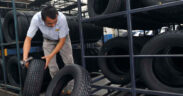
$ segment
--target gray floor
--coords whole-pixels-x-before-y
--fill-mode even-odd
[[[110,90],[102,89],[101,89],[97,91],[90,96],[131,96],[128,92],[124,92],[114,91],[111,92]],[[11,93],[11,92],[0,89],[0,96],[18,96],[18,94]],[[110,83],[111,82],[107,79],[106,78],[102,79],[92,84],[97,85],[105,85]],[[97,78],[103,77],[103,75],[99,74],[99,75],[91,79],[94,80]],[[108,85],[110,86],[114,86],[118,87],[121,85],[113,84]],[[43,94],[39,95],[41,96],[45,96],[44,92]],[[92,88],[92,91],[96,90],[94,89],[96,88]],[[137,95],[140,96],[145,96],[143,95]],[[122,87],[126,87],[128,86],[124,86]]]

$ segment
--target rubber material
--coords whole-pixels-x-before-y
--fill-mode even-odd
[[[90,77],[87,71],[78,65],[74,64],[69,64],[71,65],[68,65],[61,69],[56,75],[51,82],[48,88],[45,96],[61,96],[59,95],[63,96],[61,94],[61,92],[65,86],[66,86],[69,81],[73,79],[74,81],[74,87],[72,91],[70,96],[90,96],[90,92],[91,88],[90,83]]]
[[[16,86],[18,87],[20,83],[18,69],[18,63],[17,56],[12,56],[8,58],[7,64],[6,68],[7,66],[7,76],[8,80],[11,85]],[[21,68],[22,83],[23,85],[24,83],[24,82],[26,75],[26,71],[28,70],[24,69]]]
[[[140,66],[141,70],[140,71],[142,79],[149,88],[155,90],[171,92],[182,93],[183,91],[183,84],[182,82],[183,78],[181,74],[183,72],[173,67],[170,67],[173,65],[168,65],[172,63],[169,63],[165,62],[164,58],[159,59],[157,58],[144,58],[140,60],[142,61],[141,62]],[[158,35],[150,40],[143,48],[141,52],[142,55],[149,54],[161,54],[165,52],[163,51],[168,49],[166,48],[173,48],[177,47],[181,49],[182,49],[183,45],[183,39],[182,37],[183,35],[181,31],[176,31],[172,32],[168,32]],[[176,64],[177,67],[178,62],[174,62],[174,66]],[[166,75],[165,73],[166,71]]]
[[[45,62],[43,60],[35,59],[31,61],[29,65],[26,78],[23,91],[23,96],[39,96],[40,94],[42,83],[43,83],[44,71]]]
[[[130,82],[130,65],[129,58],[99,58],[99,67],[101,68],[102,72],[111,82],[116,83],[123,84],[121,85],[126,84]],[[129,53],[129,47],[127,38],[120,37],[116,37],[116,38],[111,39],[105,43],[99,52],[99,55],[106,55],[104,56],[111,55],[128,55]],[[139,60],[135,60],[136,70],[137,71],[136,74],[137,75],[139,74],[137,70],[138,70],[139,62]],[[139,53],[139,49],[134,45],[134,53],[137,54]]]

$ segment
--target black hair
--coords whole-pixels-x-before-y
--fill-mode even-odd
[[[47,16],[52,19],[55,19],[57,14],[58,14],[58,12],[55,7],[51,6],[46,6],[48,7],[43,8],[41,12],[42,19],[45,21]]]

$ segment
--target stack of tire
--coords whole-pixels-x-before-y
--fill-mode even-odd
[[[33,15],[34,13],[35,15],[35,12],[29,11],[16,11],[17,21],[17,29],[19,40],[20,41],[24,41],[24,40],[26,36],[27,31],[29,27],[30,22]],[[15,31],[14,22],[13,11],[9,11],[6,15],[4,20],[3,27],[3,33],[6,44],[7,43],[15,42],[16,38],[15,37]],[[38,41],[42,40],[41,32],[37,32],[36,36],[33,39],[33,41],[37,41],[40,40]]]
[[[129,57],[121,58],[99,58],[99,66],[101,70],[105,77],[106,77],[113,83],[115,83],[123,85],[128,84],[130,81],[130,61]],[[112,55],[129,55],[129,42],[127,37],[117,37],[112,39],[111,39],[106,42],[102,47],[99,52],[99,55],[105,56]],[[138,55],[140,52],[143,46],[151,37],[134,37],[134,42],[133,47],[134,45],[133,51],[134,49],[134,54]],[[135,59],[136,77],[138,78],[140,77],[139,66],[140,61],[139,59]]]
[[[183,93],[183,82],[182,84],[183,76],[183,69],[182,71],[183,66],[182,64],[183,62],[182,57],[156,57],[154,58],[141,58],[140,64],[140,68],[141,78],[145,83],[148,88],[155,90],[170,92]],[[141,51],[141,54],[143,55],[160,54],[158,55],[165,54],[183,54],[183,40],[182,35],[183,37],[182,31],[176,31],[172,32],[168,32],[158,35],[154,37],[145,44]]]
[[[146,58],[136,58],[134,59],[135,69],[136,78],[137,78],[145,84],[147,88],[154,90],[169,92],[183,93],[183,82],[182,84],[183,76],[183,69],[182,71],[183,66],[182,64],[183,62],[182,57],[150,57]],[[134,54],[139,55],[137,54],[146,55],[159,55],[163,54],[167,55],[176,54],[183,54],[183,35],[182,31],[169,31],[153,37],[149,38],[139,38],[141,37],[134,38]],[[104,76],[108,78],[112,83],[115,83],[123,85],[130,83],[130,67],[129,58],[100,58],[99,61],[99,66],[101,69]],[[99,53],[101,55],[128,55],[129,53],[128,42],[127,38],[117,37],[119,38],[114,38],[106,42],[101,49]]]
[[[18,64],[19,60],[18,62],[18,57],[16,56],[10,56],[6,58],[6,62],[5,65],[6,63],[7,77],[8,81],[10,85],[18,87],[20,86],[20,77],[19,73]],[[44,71],[44,76],[43,80],[44,84],[43,82],[41,89],[42,87],[41,92],[44,92],[46,89],[48,85],[51,80],[51,75],[50,77],[49,71],[47,68],[45,72]],[[21,72],[21,83],[24,87],[24,83],[27,75],[27,68],[20,67],[21,69],[20,68]],[[40,53],[33,53],[35,54],[31,54],[29,55],[35,58],[41,58],[39,57],[43,56],[43,52],[42,54]]]
[[[36,13],[32,11],[16,11],[17,19],[19,41],[24,41],[29,25],[33,15]],[[92,24],[86,23],[83,24],[84,39],[85,43],[92,43],[97,41],[102,38],[103,33],[103,29],[102,27],[98,27]],[[17,63],[18,61],[16,56],[11,56],[7,58],[7,68],[8,80],[10,84],[15,86],[19,86],[20,83],[18,71],[18,65]],[[3,32],[4,38],[7,43],[15,42],[15,31],[14,24],[13,11],[10,11],[6,14],[5,19],[3,25]],[[76,17],[67,17],[68,25],[70,30],[70,34],[71,40],[73,44],[76,44],[80,42],[79,29],[78,21]],[[77,61],[77,65],[78,64],[82,63],[80,61],[81,57],[80,53],[79,54],[77,49],[76,51],[73,47],[73,53],[77,55],[74,55],[74,59]],[[42,40],[41,32],[39,30],[36,35],[33,39],[33,41],[38,41]],[[23,85],[26,75],[26,70],[22,69],[21,75],[22,77],[22,83]],[[97,67],[97,63],[94,64],[89,64],[88,68],[89,70],[92,65],[92,70],[90,71],[97,70],[99,69],[94,66],[96,65]],[[45,78],[45,86],[46,86],[47,86],[49,81],[50,81],[49,73],[46,71],[47,72],[46,74],[48,78]],[[97,55],[96,50],[94,52],[92,48],[91,50],[87,51],[87,54],[92,55]],[[57,60],[59,64],[60,68],[63,67],[63,63],[61,59],[61,58],[58,57]],[[36,57],[41,57],[44,55],[36,55],[36,53],[33,57],[38,56]],[[92,61],[92,60],[87,61],[90,63],[92,62],[96,62],[97,60]],[[46,88],[44,85],[43,83],[43,88]],[[80,48],[79,51],[80,52]]]
[[[36,12],[28,11],[18,11],[16,12],[17,18],[17,23],[18,29],[17,27],[19,39],[20,41],[24,41],[25,37],[31,21],[32,17],[35,13]],[[95,25],[87,23],[84,23],[83,26],[83,30],[85,37],[84,39],[86,43],[89,43],[98,41],[102,37],[103,33],[103,28],[95,26]],[[3,25],[3,31],[5,39],[5,40],[7,43],[14,42],[15,40],[15,33],[14,22],[13,11],[10,11],[6,14],[5,19]],[[66,20],[68,21],[68,25],[70,29],[70,35],[72,43],[79,43],[80,40],[79,29],[78,21],[76,17],[70,17]],[[41,41],[42,36],[40,30],[33,39],[33,41]]]
[[[95,26],[94,24],[86,23],[81,24],[83,25],[83,30],[84,42],[87,43],[91,43],[96,42],[102,38],[103,34],[103,28],[101,27]],[[78,21],[79,22],[77,17],[73,16],[72,17],[68,16],[67,17],[68,24],[70,31],[70,37],[72,42],[72,44],[79,43],[80,43],[80,36],[79,29],[79,25]]]
[[[1,12],[1,17],[3,17],[4,18],[7,12],[11,10],[12,9],[2,8],[1,7],[0,14]]]
[[[90,77],[87,71],[83,68],[78,65],[74,64],[69,64],[71,65],[68,65],[63,68],[58,72],[57,73],[52,80],[49,85],[45,95],[48,96],[58,96],[62,95],[66,96],[62,93],[62,91],[67,85],[69,81],[73,80],[74,83],[73,88],[70,95],[73,96],[90,96],[91,85],[90,84]],[[29,65],[27,74],[24,87],[23,90],[23,96],[40,96],[40,92],[42,87],[41,88],[43,81],[44,75],[45,69],[44,71],[45,63],[43,60],[37,59],[35,59],[31,61]]]
[[[134,29],[157,29],[169,24],[170,23],[182,23],[182,16],[181,14],[183,10],[182,6],[180,5],[181,6],[169,7],[171,8],[166,8],[139,13],[132,14],[132,24]],[[100,15],[104,15],[121,11],[124,11],[126,6],[126,0],[98,0],[100,1],[94,0],[88,0],[88,6],[89,16],[91,17],[95,17]],[[127,27],[127,20],[125,15],[121,16],[106,19],[95,22],[97,25],[110,27],[115,28],[121,28],[126,29]],[[181,1],[179,0],[130,0],[132,9],[135,8],[145,7],[147,6],[164,4],[165,3],[175,1]]]

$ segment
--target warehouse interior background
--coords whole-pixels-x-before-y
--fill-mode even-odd
[[[17,50],[17,44],[20,46],[20,58],[22,55],[22,51],[23,41],[31,20],[32,16],[43,8],[48,5],[53,5],[57,10],[62,12],[66,15],[70,32],[70,36],[73,48],[73,55],[75,63],[82,66],[82,59],[85,58],[86,70],[90,73],[92,86],[90,96],[135,96],[134,93],[138,96],[182,96],[183,82],[183,67],[182,63],[183,51],[183,18],[182,20],[183,12],[183,0],[161,0],[157,1],[147,0],[139,0],[137,1],[143,4],[136,4],[135,0],[131,0],[132,9],[131,13],[132,27],[131,33],[129,32],[130,26],[127,12],[123,12],[125,7],[121,4],[126,3],[119,0],[81,0],[81,7],[82,11],[80,15],[78,8],[78,0],[15,0],[15,4],[16,8],[18,25],[17,29],[19,38],[19,43],[17,43],[15,34],[13,11],[12,0],[0,0],[0,9],[1,23],[3,42],[1,42],[0,67],[0,96],[20,96],[21,94],[27,71],[21,67],[21,72],[19,73]],[[43,55],[41,42],[40,38],[42,38],[40,34],[38,34],[33,41],[32,47],[30,55],[36,58]],[[44,81],[40,96],[45,96],[45,91],[51,79],[48,76]],[[64,67],[62,59],[57,53],[57,62],[60,68]],[[80,36],[81,29],[79,17],[81,14],[82,19],[83,37]],[[135,75],[132,80],[133,71],[133,67]],[[132,61],[134,62],[134,66],[132,67]],[[48,70],[44,73],[48,75]],[[122,16],[118,14],[121,12]],[[83,50],[85,54],[82,54]],[[82,42],[81,37],[84,41]]]

